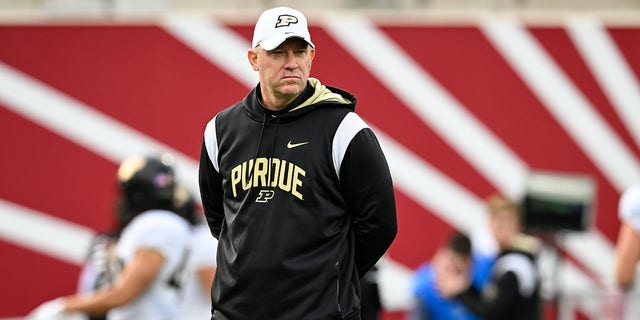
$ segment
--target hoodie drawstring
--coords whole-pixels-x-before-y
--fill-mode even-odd
[[[276,143],[277,131],[280,120],[279,116],[278,118],[276,118],[272,142],[271,151],[269,155],[268,162],[267,182],[267,186],[271,187],[271,179],[272,163],[272,159],[275,153]]]
[[[253,166],[250,166],[249,168],[248,181],[252,181],[253,177],[254,169],[259,152],[260,146],[262,141],[264,130],[264,129],[266,125],[267,114],[265,112],[262,120],[260,133],[256,149],[253,157],[254,161]],[[248,193],[246,194],[249,194],[251,189],[250,189]],[[252,183],[249,185],[253,185]]]
[[[275,153],[277,132],[279,123],[281,119],[278,117],[276,117],[272,140],[271,149],[268,155],[267,181],[267,185],[269,188],[271,184],[272,170],[272,158]],[[267,119],[267,113],[264,113],[263,120],[262,120],[260,133],[256,149],[254,156],[254,165],[249,168],[248,180],[252,181],[258,156],[266,125]]]

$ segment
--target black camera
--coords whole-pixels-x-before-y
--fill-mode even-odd
[[[526,183],[526,191],[521,204],[524,216],[524,224],[526,229],[530,231],[558,231],[562,230],[577,231],[587,231],[593,222],[596,185],[593,179],[587,175],[557,172],[539,171],[530,174]]]

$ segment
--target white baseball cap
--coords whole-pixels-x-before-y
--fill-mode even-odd
[[[311,37],[308,28],[307,20],[301,12],[291,8],[285,7],[276,7],[265,11],[261,14],[255,26],[254,30],[252,46],[254,48],[259,45],[263,48],[268,51],[275,49],[286,40],[293,37],[301,38],[307,42],[311,47],[315,47],[311,41]]]

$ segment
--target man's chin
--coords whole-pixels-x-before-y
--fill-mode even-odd
[[[291,85],[286,85],[282,86],[280,92],[284,95],[297,95],[301,93],[304,87],[305,86],[301,86],[298,84],[289,84]]]

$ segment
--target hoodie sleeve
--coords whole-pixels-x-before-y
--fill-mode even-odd
[[[346,200],[348,211],[351,215],[355,237],[355,260],[360,278],[379,260],[389,247],[394,239],[397,231],[395,200],[391,176],[385,157],[371,128],[365,127],[358,130],[349,142],[341,162],[339,173],[343,194]],[[356,120],[362,121],[358,116]]]
[[[217,144],[215,132],[215,117],[207,126],[201,149],[199,168],[199,185],[202,202],[206,219],[212,234],[218,240],[224,219],[222,178],[218,170],[217,163]]]

